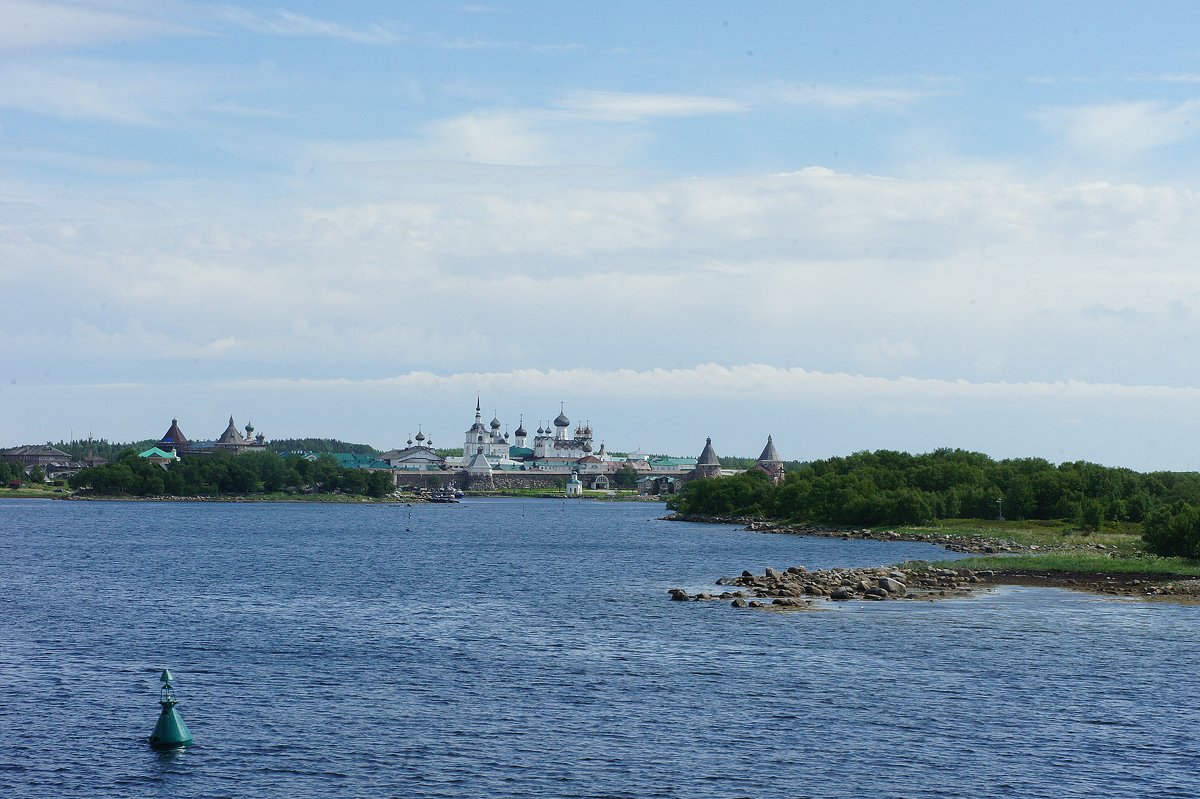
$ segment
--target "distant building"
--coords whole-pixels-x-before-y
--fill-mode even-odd
[[[178,461],[180,457],[176,451],[167,451],[155,446],[143,452],[139,453],[139,457],[146,459],[150,462],[164,467],[165,468]]]
[[[260,452],[266,450],[265,437],[262,433],[255,434],[253,424],[245,425],[245,434],[239,431],[231,415],[224,432],[215,440],[189,440],[180,430],[177,419],[172,418],[170,427],[155,446],[166,452],[173,452],[181,457],[200,455],[210,455],[217,450],[237,454],[248,452]]]
[[[235,454],[257,451],[266,451],[265,436],[261,433],[254,435],[254,425],[248,423],[245,427],[245,436],[239,431],[231,415],[226,429],[217,440],[214,449],[221,450]]]
[[[783,462],[769,434],[765,447],[757,460],[755,468],[766,473],[774,484],[782,483],[784,476]]]
[[[404,470],[416,470],[421,471],[446,469],[446,459],[438,455],[433,448],[433,442],[425,436],[423,432],[419,430],[414,439],[409,438],[406,449],[394,449],[380,455],[379,459],[392,468]]]
[[[70,464],[72,459],[69,454],[49,445],[25,445],[2,451],[0,455],[6,462],[20,464],[27,470],[35,466],[48,467],[56,465]]]
[[[49,445],[25,445],[2,451],[0,455],[4,461],[19,466],[27,475],[35,468],[41,468],[45,477],[62,477],[73,473],[79,469],[80,465],[72,460],[69,454]]]
[[[701,479],[721,476],[721,465],[718,457],[713,447],[711,437],[708,437],[694,468],[691,473],[692,479]]]
[[[190,454],[190,442],[179,428],[177,419],[173,418],[170,426],[156,445],[161,451],[174,452],[181,456]]]

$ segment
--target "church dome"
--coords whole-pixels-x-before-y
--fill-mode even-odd
[[[554,424],[556,427],[563,428],[569,427],[570,421],[568,417],[561,411],[554,421]]]
[[[527,432],[522,423],[515,432],[516,437],[523,437],[527,436]]]
[[[419,443],[425,441],[425,435],[420,430],[414,439]]]
[[[593,448],[590,442],[584,442],[582,449],[583,451],[589,453],[593,451]]]
[[[501,423],[497,417],[494,417],[490,424],[491,429],[498,430],[502,426]]]

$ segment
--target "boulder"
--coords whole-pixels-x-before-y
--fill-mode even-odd
[[[691,598],[686,591],[680,588],[670,588],[668,592],[672,601],[687,601]]]
[[[748,604],[745,599],[740,598],[736,598],[731,603],[732,607],[739,608],[747,608]]]
[[[767,580],[772,581],[779,581],[783,578],[778,571],[768,566],[765,570],[765,576]]]
[[[897,580],[890,577],[882,577],[878,579],[878,587],[890,595],[901,596],[905,595],[907,591],[905,584]]]
[[[854,599],[855,593],[847,587],[838,587],[831,592],[830,599],[837,601]]]

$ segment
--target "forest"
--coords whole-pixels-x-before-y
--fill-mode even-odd
[[[836,525],[919,525],[950,518],[1058,520],[1094,531],[1111,522],[1148,522],[1147,545],[1162,554],[1188,555],[1185,540],[1192,521],[1200,525],[1200,511],[1189,517],[1189,509],[1200,508],[1200,473],[1141,472],[1080,461],[1057,464],[1038,458],[995,460],[985,454],[955,449],[942,449],[919,455],[883,450],[813,461],[790,471],[780,485],[773,485],[763,472],[752,470],[729,478],[694,481],[668,500],[668,506],[682,513],[709,516],[745,516]]]
[[[235,455],[219,452],[206,457],[187,457],[165,469],[142,458],[130,448],[112,463],[79,471],[69,479],[70,486],[77,491],[109,496],[238,496],[285,493],[337,493],[379,498],[389,495],[395,488],[391,473],[343,468],[333,456],[325,454],[312,461],[295,455],[282,456],[272,451],[258,452]]]

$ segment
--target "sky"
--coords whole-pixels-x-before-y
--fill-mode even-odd
[[[441,447],[460,446],[480,396],[485,417],[533,430],[563,409],[614,450],[696,455],[709,435],[719,455],[756,456],[770,433],[784,458],[806,460],[864,450],[957,447],[1008,457],[1086,460],[1144,470],[1200,469],[1200,39],[1200,6],[1193,3],[717,2],[229,2],[0,0],[0,423],[0,447],[88,436],[123,441],[160,437],[175,417],[189,438],[216,438],[231,416],[272,438],[334,437],[391,449],[421,429]]]

